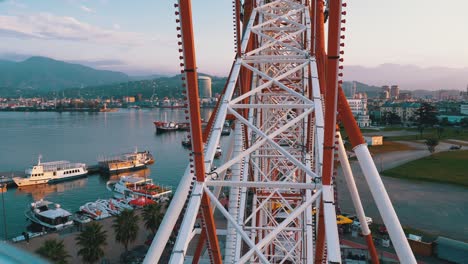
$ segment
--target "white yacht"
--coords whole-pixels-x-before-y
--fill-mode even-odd
[[[87,171],[85,163],[72,163],[68,161],[41,162],[41,157],[40,155],[37,164],[25,170],[26,177],[14,177],[13,180],[18,187],[24,186],[40,184],[57,182],[85,176],[87,175]]]
[[[55,204],[49,201],[43,200],[42,199],[31,204],[30,208],[25,212],[26,217],[33,222],[38,224],[48,229],[55,230],[59,230],[64,228],[73,224],[72,214],[68,211],[61,208],[59,204]]]

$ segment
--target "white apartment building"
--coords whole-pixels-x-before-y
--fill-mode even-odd
[[[366,127],[370,126],[370,121],[369,116],[367,112],[367,101],[366,97],[361,99],[347,99],[349,105],[359,127]]]
[[[460,107],[460,113],[463,115],[468,115],[468,104],[461,104]]]

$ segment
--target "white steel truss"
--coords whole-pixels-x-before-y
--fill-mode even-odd
[[[242,43],[242,56],[236,60],[227,88],[218,110],[205,152],[206,160],[205,167],[209,174],[205,183],[195,182],[171,257],[171,263],[182,263],[192,238],[196,243],[194,227],[198,214],[202,192],[210,198],[213,205],[223,216],[227,223],[224,256],[224,263],[312,263],[314,251],[314,224],[313,209],[320,199],[322,193],[320,181],[321,150],[306,149],[307,141],[315,134],[315,146],[323,146],[323,114],[318,82],[312,81],[313,87],[309,87],[309,77],[317,78],[315,60],[310,54],[310,20],[306,7],[297,1],[281,0],[262,5],[254,9]],[[216,147],[219,143],[220,133],[228,113],[236,118],[234,134],[232,138],[234,147],[232,156],[212,171],[212,161]],[[237,84],[241,67],[251,72],[253,79],[250,91],[233,99],[234,88]],[[245,52],[250,35],[259,43],[256,49]],[[220,202],[220,192],[229,199],[227,206]],[[308,123],[312,121],[322,123],[317,127]]]
[[[189,248],[195,248],[203,236],[202,229],[198,226],[202,196],[208,197],[213,210],[224,263],[314,263],[315,259],[329,263],[341,263],[335,211],[333,185],[322,186],[321,181],[324,147],[324,110],[319,84],[316,60],[309,52],[314,44],[311,38],[311,22],[305,0],[258,0],[245,27],[240,45],[241,54],[236,58],[224,93],[220,101],[204,152],[206,177],[204,182],[196,181],[189,164],[143,263],[157,263],[160,259],[174,229],[178,234],[171,250],[170,263],[182,263],[189,260]],[[415,261],[403,233],[396,229],[400,226],[387,195],[373,194],[382,213],[389,222],[388,226],[394,243],[401,259]],[[367,180],[371,186],[371,191],[385,190],[365,145],[358,145],[355,150]],[[223,162],[215,167],[213,162],[216,149],[219,144],[222,130],[228,115],[234,118],[234,132]],[[324,256],[317,256],[315,241],[322,225],[325,229]],[[246,75],[252,76],[247,88],[243,81]],[[316,216],[323,209],[323,225]],[[253,37],[255,48],[247,50]],[[179,227],[175,222],[183,216]],[[202,260],[207,260],[208,256],[202,255]],[[200,246],[195,253],[201,253]],[[361,222],[364,215],[361,211]]]

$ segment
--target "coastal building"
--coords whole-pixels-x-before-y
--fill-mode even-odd
[[[398,97],[399,100],[404,101],[411,100],[412,98],[412,93],[410,92],[401,92]]]
[[[211,84],[212,86],[211,78],[207,76],[199,76],[198,78],[198,82],[199,94],[200,98],[211,98],[212,96],[212,89]]]
[[[395,102],[385,102],[381,107],[381,113],[392,112],[398,115],[403,123],[411,122],[414,120],[417,109],[420,107],[420,103],[410,102],[403,102],[399,103]]]
[[[460,113],[463,115],[468,115],[468,104],[461,104],[460,107]]]
[[[381,135],[372,135],[370,136],[364,136],[364,139],[368,145],[372,146],[376,146],[383,145],[383,136]]]
[[[123,102],[126,103],[134,103],[135,101],[135,97],[133,96],[124,96],[123,98]]]
[[[390,98],[390,94],[389,91],[383,90],[383,91],[379,93],[379,98],[384,100],[388,100]]]
[[[355,118],[357,123],[358,123],[359,127],[366,127],[370,126],[370,120],[369,116],[367,112],[367,98],[362,98],[360,99],[347,99],[348,103]]]
[[[390,95],[392,99],[399,99],[399,86],[397,85],[392,85],[390,91]]]

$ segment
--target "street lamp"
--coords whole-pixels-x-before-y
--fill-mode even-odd
[[[3,213],[4,227],[4,232],[5,240],[6,242],[8,237],[7,235],[7,231],[6,216],[5,205],[4,198],[4,194],[3,194],[6,190],[6,183],[3,182],[3,181],[5,177],[3,175],[2,177],[2,182],[0,184],[0,189],[2,200]]]

